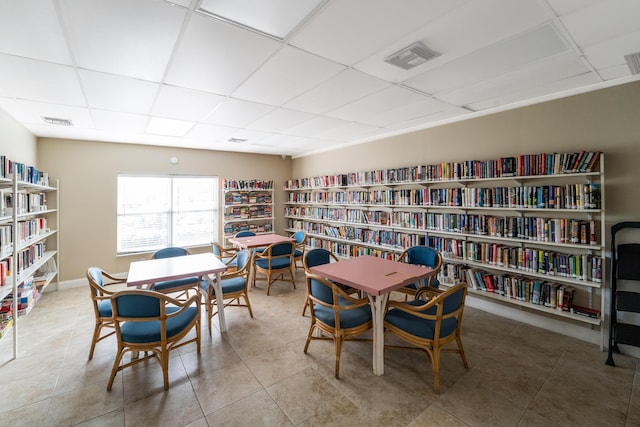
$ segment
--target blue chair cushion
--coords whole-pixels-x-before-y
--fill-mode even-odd
[[[159,282],[155,283],[154,288],[157,291],[164,291],[168,290],[172,288],[176,288],[184,286],[189,286],[187,285],[195,283],[198,281],[198,277],[194,276],[195,277],[190,277],[179,279]]]
[[[303,254],[302,250],[295,249],[294,252],[294,257],[296,257],[297,258],[302,256]]]
[[[109,300],[104,300],[99,302],[98,303],[98,311],[101,317],[111,317],[112,315],[112,308],[111,301]]]
[[[290,258],[276,258],[271,260],[271,268],[274,270],[286,268],[290,266]],[[263,269],[269,269],[269,260],[265,259],[258,259],[255,261],[255,265]]]
[[[159,320],[144,322],[124,322],[121,326],[121,334],[123,342],[140,343],[144,343],[157,342],[161,340],[161,329]],[[186,327],[197,317],[199,313],[196,307],[187,307],[183,312],[176,316],[167,320],[167,337],[169,338],[174,336],[185,330]],[[174,313],[180,309],[177,307],[166,307],[167,313]]]
[[[235,278],[226,279],[222,280],[222,288],[223,294],[228,293],[236,292],[241,290],[245,288],[246,282],[244,277],[233,277]],[[208,292],[210,287],[212,295],[215,295],[215,288],[211,286],[210,282],[207,280],[201,280],[199,285],[204,291]]]
[[[359,326],[371,320],[372,318],[370,307],[368,305],[356,309],[340,311],[340,328],[350,328]],[[333,309],[317,304],[314,307],[314,312],[318,320],[335,328],[335,317]],[[339,304],[343,306],[347,304]]]
[[[437,289],[438,288],[439,288],[440,283],[438,279],[434,277],[431,281],[430,286]],[[415,283],[412,283],[408,285],[407,284],[406,288],[416,289],[416,287]]]
[[[423,319],[395,308],[393,308],[386,313],[385,317],[385,321],[412,335],[427,339],[433,339],[435,326],[436,322],[433,320]],[[457,325],[457,319],[454,317],[443,320],[441,326],[440,337],[445,337],[455,332]],[[407,301],[406,305],[419,306],[426,302],[419,300]],[[434,306],[422,312],[428,314],[435,315],[437,308]]]

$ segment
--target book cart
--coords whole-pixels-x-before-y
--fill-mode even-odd
[[[620,353],[618,344],[640,347],[640,316],[633,314],[640,313],[640,243],[618,243],[617,236],[623,238],[635,229],[640,230],[640,222],[621,222],[612,226],[611,231],[611,287],[610,318],[608,342],[608,355],[606,365],[615,366],[613,352]]]
[[[444,263],[439,280],[444,286],[466,281],[470,293],[490,303],[495,303],[534,315],[544,315],[546,324],[555,330],[558,320],[563,320],[569,329],[593,342],[604,343],[604,332],[601,328],[603,307],[602,280],[604,273],[604,155],[599,152],[580,151],[576,153],[539,153],[489,160],[474,160],[295,179],[286,182],[285,214],[288,231],[304,230],[307,234],[309,247],[324,247],[342,258],[367,254],[393,259],[409,246],[426,245],[437,248],[443,255]]]

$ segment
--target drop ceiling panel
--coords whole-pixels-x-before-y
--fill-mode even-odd
[[[159,84],[127,77],[84,70],[79,70],[80,79],[84,88],[89,106],[93,108],[130,113],[145,114],[149,114],[159,88]]]
[[[56,128],[60,128],[64,126],[47,124],[43,121],[42,117],[49,117],[67,119],[72,121],[73,127],[80,128],[93,128],[94,124],[88,109],[83,107],[61,105],[38,102],[0,98],[0,106],[15,118],[19,120],[24,124],[31,124],[49,126]]]
[[[200,123],[193,127],[186,137],[192,139],[211,141],[223,141],[226,143],[229,138],[233,133],[238,131],[237,128]]]
[[[439,17],[466,2],[467,0],[440,1],[436,0],[403,0],[376,2],[376,7],[371,7],[371,0],[352,0],[350,1],[333,1],[321,11],[300,31],[292,39],[290,43],[305,50],[328,58],[342,64],[351,65],[356,63],[387,46],[396,39]]]
[[[578,45],[583,48],[600,43],[608,39],[620,37],[638,31],[638,20],[640,16],[640,1],[634,0],[617,0],[615,1],[604,1],[581,9],[562,17],[562,22],[571,34]],[[597,31],[594,31],[594,22],[598,23]]]
[[[451,11],[440,18],[401,38],[373,55],[358,63],[354,67],[377,77],[394,82],[401,82],[478,50],[514,36],[527,29],[537,27],[550,19],[538,2],[526,0],[486,0],[481,2],[469,2]],[[404,70],[384,62],[384,58],[419,40],[441,55],[411,70]]]
[[[594,4],[601,2],[603,0],[546,0],[550,5],[558,16],[562,16],[576,11],[583,8],[589,7]]]
[[[266,132],[250,130],[246,129],[241,129],[232,133],[230,137],[236,139],[246,140],[246,142],[239,143],[240,145],[247,144],[255,144],[266,138],[267,138],[275,134],[270,132]]]
[[[289,46],[285,46],[280,50],[273,57],[234,92],[232,96],[252,101],[275,105],[279,106],[323,82],[345,69],[338,64]]]
[[[282,108],[278,108],[268,113],[247,126],[248,129],[272,132],[278,132],[310,119],[314,117],[314,115],[294,110]]]
[[[391,131],[396,130],[416,130],[427,127],[430,124],[445,121],[449,119],[462,117],[470,114],[470,111],[460,108],[455,107],[447,110],[428,115],[418,118],[399,123],[395,123],[385,127],[387,129]]]
[[[299,136],[305,136],[310,137],[317,135],[330,129],[347,125],[349,122],[344,120],[327,117],[316,117],[316,118],[309,120],[298,125],[285,130],[284,133]]]
[[[152,0],[112,0],[108,1],[98,0],[60,0],[61,9],[64,14],[64,22],[67,28],[70,43],[78,66],[89,69],[119,74],[154,81],[161,81],[186,15],[186,9],[173,7],[169,3]]]
[[[625,55],[633,53],[640,52],[640,32],[636,32],[627,35],[611,39],[593,46],[588,47],[583,50],[584,55],[591,65],[599,69],[622,65],[626,66]]]
[[[85,106],[85,101],[73,67],[43,62],[7,55],[0,54],[0,96],[12,97],[29,100],[70,105]]]
[[[316,137],[323,139],[327,139],[346,142],[362,139],[381,132],[381,128],[377,127],[355,122],[347,122],[345,125],[328,129],[317,134]]]
[[[48,1],[23,0],[19,2],[11,1],[0,1],[0,52],[31,58],[68,65],[73,65],[57,16],[53,3]]]
[[[140,134],[144,133],[147,127],[148,117],[144,115],[124,113],[104,110],[92,109],[91,112],[95,125],[95,129],[106,131],[112,129],[118,129],[119,132],[129,132],[135,134]]]
[[[274,107],[264,104],[255,103],[238,99],[228,98],[203,120],[206,123],[234,127],[242,127],[246,126],[274,109]]]
[[[502,74],[549,56],[555,55],[568,49],[565,43],[554,28],[550,25],[545,25],[479,50],[450,62],[438,68],[428,71],[405,82],[406,85],[430,94],[435,94],[473,83]]]
[[[390,87],[389,83],[352,69],[348,69],[340,73],[323,83],[285,104],[286,107],[318,114],[322,114],[342,106],[383,89]]]
[[[166,82],[178,86],[211,92],[223,95],[228,95],[244,81],[280,47],[279,43],[266,37],[239,28],[210,17],[193,14],[190,19],[168,70]]]
[[[182,120],[199,120],[207,116],[212,110],[226,99],[222,96],[204,92],[167,85],[162,85],[153,106],[152,113],[157,116]]]

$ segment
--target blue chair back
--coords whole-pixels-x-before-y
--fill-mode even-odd
[[[318,280],[310,277],[311,289],[311,295],[320,300],[330,305],[334,304],[333,295],[333,290],[325,284]]]
[[[298,244],[303,242],[305,237],[305,232],[303,231],[296,231],[292,236]]]
[[[236,232],[235,237],[249,237],[254,236],[257,234],[251,231],[241,231],[237,233]]]
[[[281,256],[293,253],[293,244],[289,242],[281,242],[283,243],[274,244],[271,249],[271,256]]]
[[[157,296],[149,294],[150,295],[141,295],[137,294],[131,295],[125,294],[123,295],[117,295],[112,298],[114,302],[117,314],[122,317],[138,318],[155,317],[160,316],[160,313],[162,302]]]
[[[415,246],[407,249],[407,262],[411,264],[424,265],[432,268],[437,266],[438,262],[438,252],[436,249],[426,246]]]
[[[154,259],[169,258],[188,255],[188,251],[186,249],[179,247],[168,247],[159,250],[154,253],[153,256]]]
[[[457,310],[462,306],[464,299],[464,289],[460,288],[457,291],[446,296],[443,301],[443,316],[453,312]]]
[[[236,256],[237,268],[238,270],[242,270],[248,263],[250,258],[250,255],[248,250],[245,250],[238,252]]]
[[[92,267],[90,267],[88,271],[91,277],[95,283],[101,287],[105,286],[104,285],[102,271],[100,268]]]
[[[306,252],[305,257],[305,265],[308,267],[312,267],[320,265],[327,264],[331,262],[331,254],[328,250],[320,248],[316,248]]]

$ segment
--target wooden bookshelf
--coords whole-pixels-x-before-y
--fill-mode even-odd
[[[286,184],[285,214],[288,231],[305,230],[310,247],[322,247],[344,257],[366,254],[394,258],[407,247],[425,244],[441,250],[445,263],[439,280],[445,285],[466,281],[472,295],[593,328],[601,326],[603,310],[602,286],[605,275],[604,202],[604,154],[582,151],[577,153],[544,153],[480,161],[475,160],[360,172],[290,180]],[[500,287],[491,291],[469,280],[468,273],[478,271],[500,281]],[[570,293],[573,299],[565,309],[551,298],[549,286]],[[571,304],[600,312],[595,318],[571,310]],[[543,296],[538,293],[543,284],[547,286]],[[532,299],[535,286],[537,300]]]

